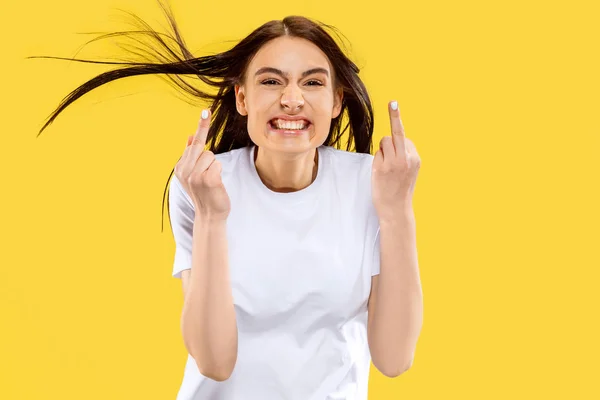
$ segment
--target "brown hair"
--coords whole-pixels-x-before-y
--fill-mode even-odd
[[[40,130],[38,136],[45,130],[64,109],[86,93],[106,83],[126,77],[151,74],[165,75],[175,87],[198,99],[211,101],[212,119],[207,137],[208,148],[216,154],[252,145],[247,129],[247,117],[239,114],[236,109],[234,85],[244,83],[246,70],[252,58],[266,42],[285,35],[309,40],[321,49],[327,56],[334,70],[335,79],[334,90],[341,88],[343,92],[342,109],[338,117],[332,119],[329,134],[323,145],[341,148],[341,136],[349,129],[346,150],[361,153],[371,153],[374,121],[372,105],[366,89],[358,74],[360,69],[344,53],[333,38],[325,29],[336,31],[334,27],[299,16],[289,16],[281,20],[269,21],[256,29],[229,50],[215,55],[193,57],[183,40],[169,6],[158,1],[175,35],[158,33],[140,18],[130,13],[144,30],[111,33],[92,40],[121,35],[144,34],[155,40],[159,46],[149,44],[148,49],[157,53],[146,52],[159,62],[108,62],[74,59],[65,59],[72,61],[106,64],[129,65],[126,67],[105,72],[91,79],[74,90],[65,97]],[[185,75],[197,76],[204,83],[219,90],[214,94],[197,89],[183,79]],[[181,56],[164,40],[163,36],[176,44]],[[168,190],[169,182],[174,172],[173,168],[167,182],[163,196],[163,217],[164,213],[164,197]],[[60,57],[28,57],[64,59]],[[343,119],[347,120],[342,130]]]

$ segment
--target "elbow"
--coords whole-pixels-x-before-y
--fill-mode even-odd
[[[409,359],[411,360],[408,362],[395,365],[379,365],[375,364],[375,367],[385,376],[389,378],[395,378],[399,376],[407,371],[411,368],[413,363],[413,359]]]
[[[237,361],[237,348],[234,353],[229,355],[222,355],[217,359],[211,358],[207,359],[197,358],[193,357],[196,362],[197,368],[201,375],[218,382],[222,382],[227,380],[231,377]]]
[[[233,372],[233,368],[207,368],[201,367],[197,362],[198,371],[204,376],[215,381],[221,382],[225,381],[230,378]]]

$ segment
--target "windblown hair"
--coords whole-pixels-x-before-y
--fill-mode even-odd
[[[289,16],[281,20],[269,21],[256,29],[229,50],[213,55],[194,57],[181,36],[170,7],[157,0],[173,31],[172,35],[157,32],[139,17],[128,12],[139,24],[142,30],[114,32],[93,39],[87,43],[104,38],[123,35],[130,37],[147,48],[128,52],[143,57],[149,55],[148,61],[109,62],[45,56],[28,58],[49,58],[99,64],[126,65],[126,67],[104,72],[81,85],[64,98],[40,130],[37,137],[49,126],[64,109],[86,93],[106,83],[126,77],[153,74],[167,77],[169,82],[178,90],[182,90],[193,98],[211,102],[212,119],[207,137],[208,149],[217,154],[252,145],[247,129],[247,117],[238,113],[236,107],[234,85],[244,83],[247,68],[252,58],[265,43],[282,36],[298,37],[311,41],[326,54],[334,70],[334,90],[343,89],[342,109],[338,117],[333,119],[324,145],[340,148],[342,135],[348,130],[346,150],[361,153],[371,153],[374,122],[372,105],[365,86],[358,75],[360,69],[349,59],[326,29],[336,32],[335,27],[300,16]],[[200,90],[184,80],[183,76],[191,76],[199,79],[206,84],[217,89],[216,94]],[[164,206],[170,180],[174,172],[174,168],[170,174],[163,194],[161,226],[164,219]],[[143,35],[155,41],[153,45],[145,44],[134,36]],[[174,42],[176,46],[170,47],[169,41]],[[167,198],[167,211],[169,206]]]

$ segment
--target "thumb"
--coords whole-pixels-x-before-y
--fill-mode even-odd
[[[215,169],[215,173],[219,175],[221,174],[222,170],[222,165],[219,160],[215,160],[213,163],[213,168]]]
[[[215,187],[219,186],[222,182],[221,177],[221,173],[222,167],[219,161],[215,159],[207,169],[204,173],[206,174],[206,185],[210,187]]]

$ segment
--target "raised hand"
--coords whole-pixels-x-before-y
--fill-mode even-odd
[[[221,174],[222,166],[211,151],[205,149],[210,123],[210,110],[203,110],[199,124],[195,135],[189,137],[183,154],[175,167],[175,174],[194,203],[196,215],[212,220],[226,220],[230,211],[230,200],[222,181]]]
[[[421,162],[415,146],[410,139],[406,138],[397,103],[393,101],[388,104],[388,108],[391,127],[391,136],[384,136],[380,142],[380,148],[376,153],[373,161],[372,176],[372,192],[373,202],[379,218],[380,222],[400,218],[412,208],[412,198],[417,177]]]

